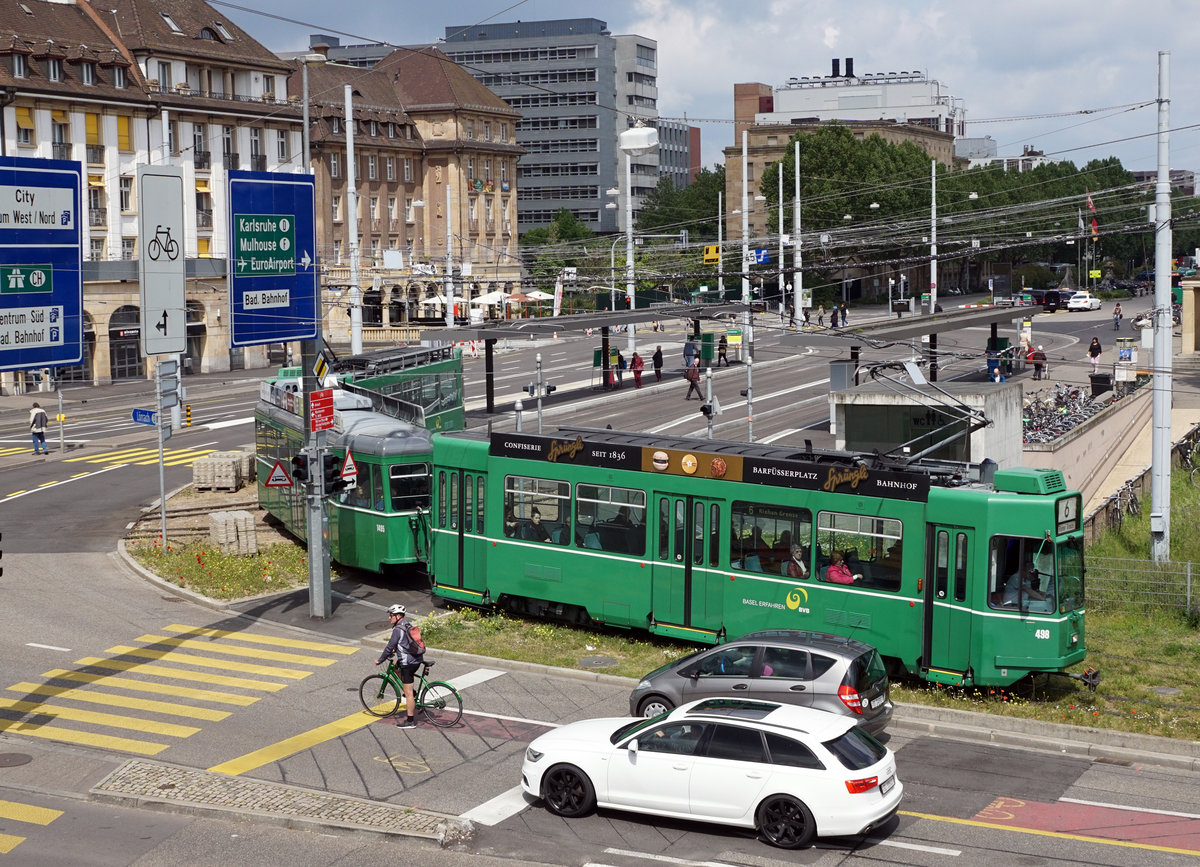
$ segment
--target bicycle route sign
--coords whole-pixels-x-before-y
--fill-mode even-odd
[[[147,356],[181,353],[186,352],[186,259],[182,245],[184,240],[183,175],[181,166],[139,165],[137,169],[139,247],[139,267],[142,319],[140,334],[142,353]]]
[[[313,175],[303,174],[233,171],[229,172],[229,268],[231,345],[238,346],[315,339],[318,310],[318,277],[315,256],[315,184]]]
[[[81,202],[82,172],[80,162],[0,156],[0,371],[78,364],[82,358]]]

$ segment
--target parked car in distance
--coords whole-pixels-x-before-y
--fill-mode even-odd
[[[1068,300],[1067,305],[1068,311],[1089,310],[1097,310],[1101,309],[1101,300],[1089,291],[1085,290],[1075,292]]]
[[[858,835],[880,826],[897,811],[904,788],[896,777],[895,754],[848,718],[802,707],[737,698],[694,701],[657,717],[592,719],[568,724],[537,737],[527,748],[522,768],[522,788],[530,795],[542,799],[550,812],[569,818],[582,816],[599,807],[756,829],[767,843],[791,850],[809,845],[816,837]]]
[[[694,700],[712,697],[742,697],[810,707],[846,716],[874,735],[883,731],[892,718],[893,711],[886,668],[875,647],[863,642],[826,633],[796,630],[769,630],[750,633],[715,647],[704,648],[648,673],[639,682],[630,694],[630,715],[653,716]]]

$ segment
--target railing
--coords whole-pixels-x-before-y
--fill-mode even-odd
[[[255,171],[266,171],[267,161],[265,154],[255,154],[251,156],[251,169]]]
[[[228,170],[235,170],[240,168],[240,160],[238,152],[223,153],[223,167]]]
[[[198,209],[196,213],[196,222],[197,228],[204,229],[210,229],[213,225],[213,213],[211,209]]]
[[[100,164],[104,163],[104,150],[103,146],[97,145],[86,145],[86,156],[88,164]]]
[[[107,212],[105,208],[88,208],[89,222],[89,226],[94,227],[102,227],[106,225],[107,221]]]
[[[208,170],[211,165],[211,152],[196,150],[193,153],[194,168],[200,170]]]
[[[1142,559],[1129,559],[1088,557],[1085,593],[1087,608],[1092,611],[1124,611],[1135,608],[1147,611],[1171,610],[1183,612],[1195,612],[1200,601],[1200,589],[1197,585],[1200,572],[1192,562],[1168,562],[1158,563]]]
[[[54,159],[61,160],[69,160],[72,156],[72,146],[70,143],[56,142],[52,144],[52,155]]]

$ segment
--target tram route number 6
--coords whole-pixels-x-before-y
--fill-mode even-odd
[[[1036,629],[1035,632],[1035,638],[1040,639],[1050,639],[1050,629]]]

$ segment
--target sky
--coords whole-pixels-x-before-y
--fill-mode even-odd
[[[722,148],[733,145],[733,83],[754,81],[777,86],[792,77],[829,75],[833,58],[854,58],[856,73],[920,70],[965,105],[968,137],[992,136],[1001,156],[1016,156],[1026,145],[1081,167],[1090,160],[1116,156],[1129,171],[1157,169],[1159,51],[1169,51],[1170,165],[1172,169],[1200,169],[1200,50],[1200,4],[1185,0],[1013,0],[1000,4],[963,0],[643,0],[451,0],[439,4],[404,0],[260,0],[256,8],[209,0],[273,52],[306,50],[310,32],[339,35],[343,43],[382,41],[399,45],[434,43],[451,26],[592,16],[606,21],[612,34],[637,34],[658,40],[659,115],[687,120],[702,129],[702,158],[706,168],[722,160]]]

